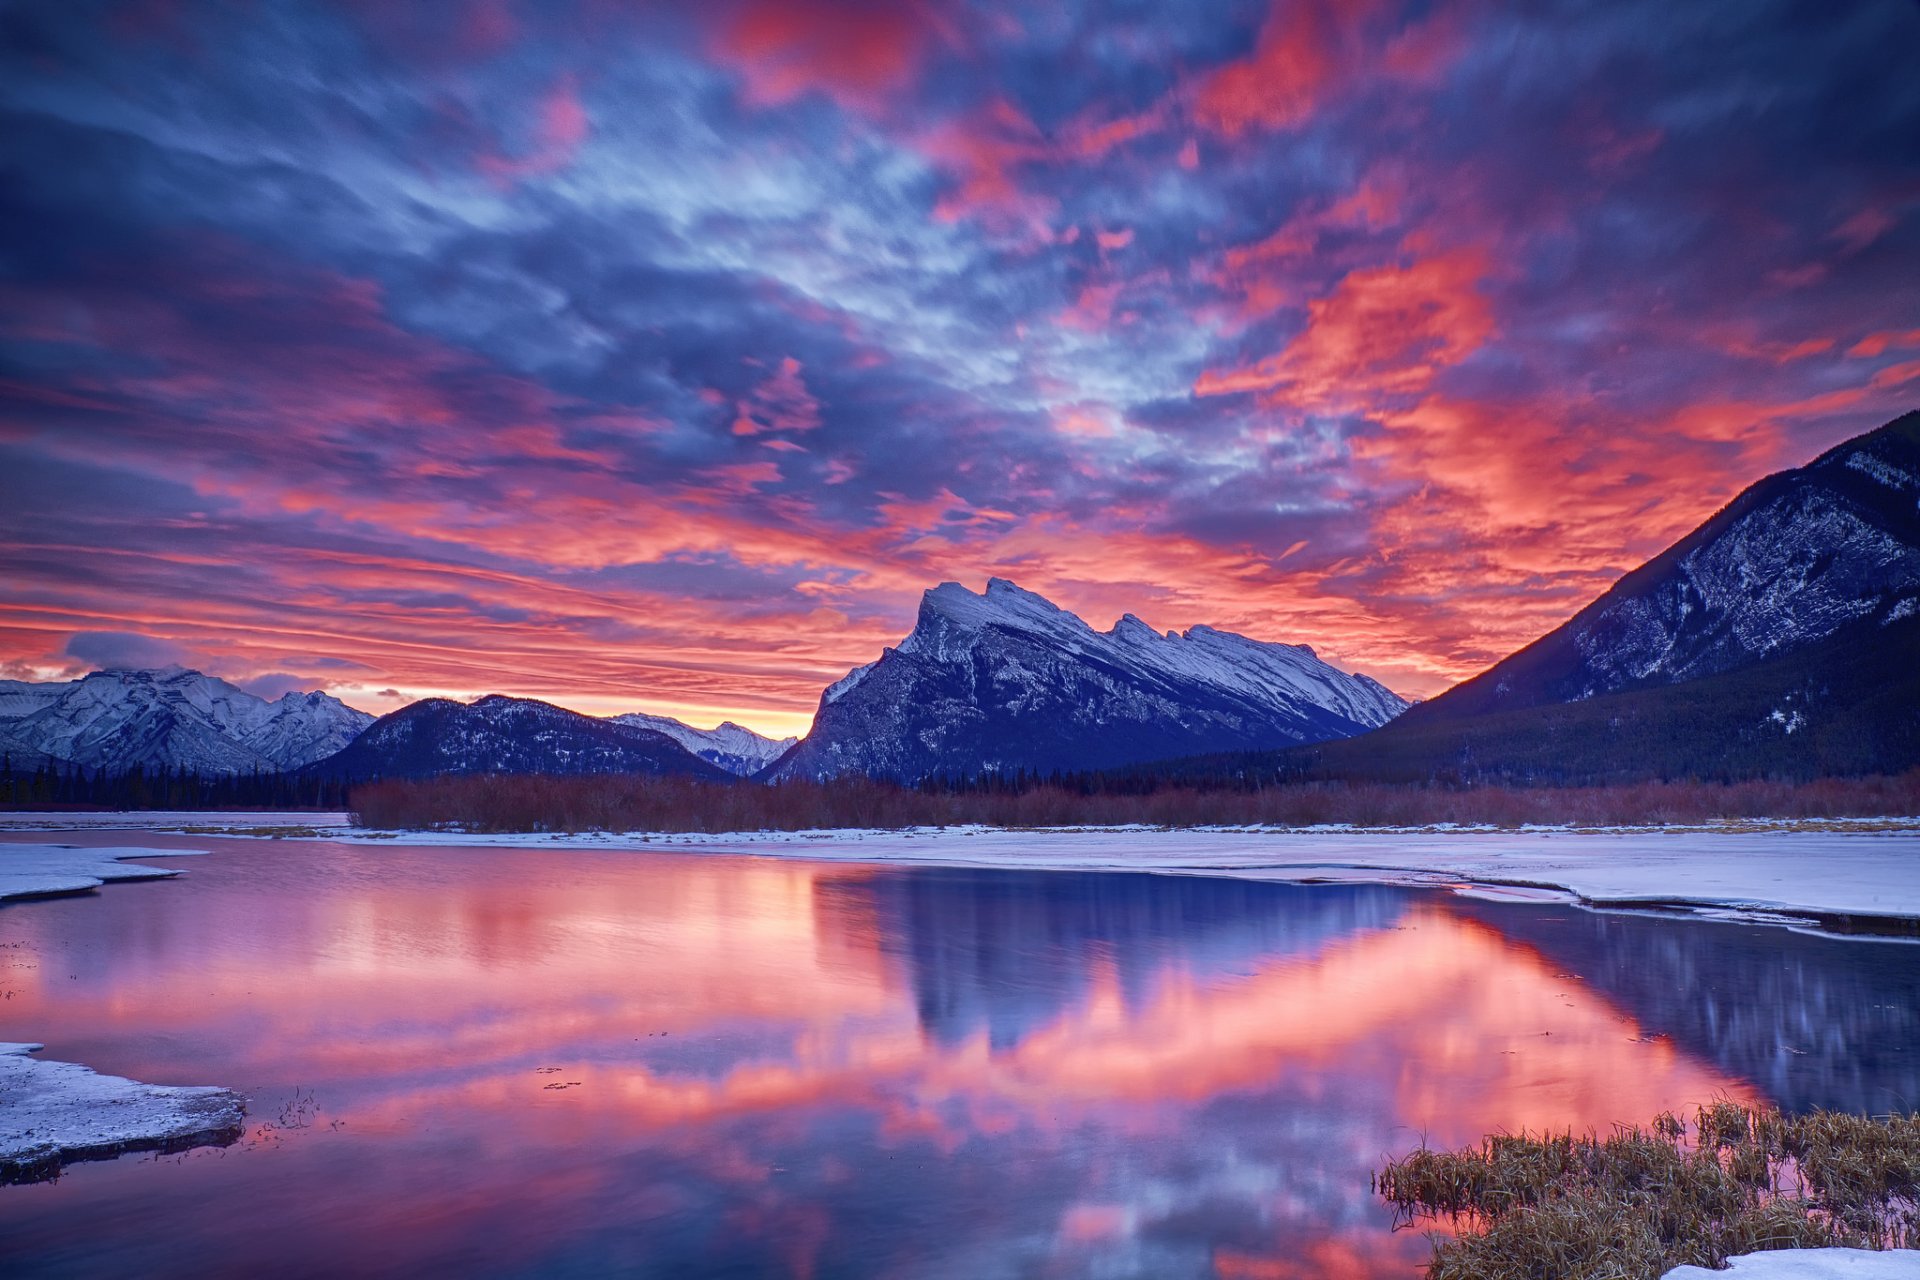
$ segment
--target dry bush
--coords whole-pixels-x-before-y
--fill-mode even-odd
[[[1420,1149],[1384,1167],[1374,1184],[1404,1224],[1447,1219],[1460,1229],[1456,1236],[1435,1238],[1429,1280],[1652,1280],[1677,1265],[1721,1267],[1729,1256],[1776,1249],[1845,1246],[1884,1249],[1920,1245],[1920,1115],[1875,1119],[1825,1112],[1796,1117],[1724,1101],[1697,1111],[1692,1124],[1665,1114],[1644,1129],[1626,1126],[1609,1135],[1498,1135],[1457,1153]]]
[[[1172,827],[1257,824],[1296,827],[1337,822],[1368,827],[1452,824],[1515,827],[1529,824],[1586,826],[1684,824],[1761,818],[1809,820],[1920,814],[1919,771],[1894,778],[1835,779],[1804,783],[1747,782],[1727,784],[1666,782],[1587,788],[1460,787],[1322,782],[1231,788],[1168,784],[1106,790],[1100,779],[918,788],[857,778],[769,785],[623,776],[455,776],[367,783],[354,787],[351,806],[358,822],[380,828],[441,828],[494,832],[606,830],[692,832],[975,824],[1015,827],[1138,824]]]

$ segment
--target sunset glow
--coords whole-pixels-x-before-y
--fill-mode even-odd
[[[874,0],[257,5],[83,0],[10,9],[0,44],[0,264],[0,676],[35,680],[179,661],[269,693],[320,686],[376,713],[428,694],[539,696],[592,714],[639,710],[803,732],[824,686],[908,632],[920,592],[944,580],[1012,579],[1105,627],[1121,614],[1305,644],[1410,696],[1432,695],[1549,629],[1752,482],[1920,404],[1920,99],[1911,70],[1920,6],[1557,4],[1523,17],[1506,6],[1365,0],[1224,0],[1168,6],[943,5]],[[1068,1022],[1047,1071],[1071,1073],[1090,1029]]]

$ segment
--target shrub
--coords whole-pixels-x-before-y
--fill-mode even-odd
[[[1458,1233],[1435,1238],[1428,1280],[1651,1280],[1682,1264],[1719,1268],[1733,1255],[1769,1250],[1834,1246],[1905,1248],[1920,1243],[1920,1115],[1871,1119],[1822,1111],[1798,1117],[1723,1101],[1697,1111],[1692,1126],[1668,1114],[1645,1128],[1627,1127],[1608,1135],[1498,1135],[1462,1152],[1437,1152],[1424,1147],[1386,1165],[1374,1182],[1403,1224],[1448,1219]]]

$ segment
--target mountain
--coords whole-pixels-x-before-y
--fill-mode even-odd
[[[21,768],[41,758],[119,772],[138,764],[145,769],[183,767],[212,774],[291,770],[338,751],[374,719],[322,692],[290,692],[272,703],[215,677],[179,668],[99,671],[72,682],[40,683],[0,680],[0,745]]]
[[[1098,769],[1213,750],[1254,749],[1351,735],[1389,721],[1408,704],[1368,677],[1344,674],[1318,659],[1309,647],[1259,642],[1207,627],[1159,634],[1131,614],[1103,633],[1037,595],[996,577],[981,595],[949,582],[925,593],[912,634],[824,691],[812,731],[761,776],[774,780],[855,773],[897,779],[1024,770],[1044,772]]]
[[[1920,411],[1833,448],[1803,467],[1769,476],[1753,485],[1678,543],[1631,573],[1562,626],[1507,659],[1365,738],[1314,752],[1314,771],[1350,776],[1432,777],[1439,773],[1566,781],[1662,776],[1749,776],[1898,771],[1920,762]]]
[[[730,721],[706,730],[694,728],[676,719],[642,713],[628,713],[610,718],[615,723],[659,732],[673,739],[695,755],[735,775],[750,776],[762,770],[795,744],[796,738],[771,739]]]
[[[585,715],[535,700],[493,694],[468,704],[441,698],[421,700],[376,720],[343,750],[310,766],[308,773],[325,778],[421,777],[443,774],[553,774],[631,773],[723,781],[734,776],[696,756],[663,733]]]

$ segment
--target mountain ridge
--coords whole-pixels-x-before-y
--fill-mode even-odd
[[[645,713],[624,713],[607,718],[615,723],[655,731],[666,735],[700,758],[738,776],[751,776],[769,765],[798,741],[797,737],[774,739],[726,719],[712,729],[701,730],[675,718]]]
[[[948,581],[925,592],[910,635],[824,690],[812,731],[760,776],[772,780],[857,773],[903,781],[941,774],[1083,770],[1188,754],[1195,745],[1259,746],[1343,736],[1388,721],[1408,704],[1374,680],[1337,671],[1306,647],[1262,642],[1208,627],[1158,633],[1130,613],[1101,633],[1074,614],[1004,578],[991,578],[980,594]]]
[[[1762,477],[1669,547],[1625,575],[1565,623],[1482,672],[1363,737],[1284,755],[1281,769],[1315,776],[1412,780],[1452,777],[1534,781],[1616,781],[1648,776],[1818,776],[1828,773],[1899,772],[1920,762],[1920,515],[1920,410],[1829,448],[1807,464]]]
[[[733,782],[735,776],[697,756],[664,733],[579,713],[538,700],[491,694],[467,703],[444,698],[421,699],[378,719],[341,751],[306,767],[307,774],[358,781],[389,777],[422,777],[452,774],[555,774],[630,773]]]
[[[153,768],[186,767],[206,774],[293,770],[339,750],[375,718],[321,691],[291,691],[270,702],[221,679],[181,667],[154,669],[112,668],[64,682],[0,681],[0,748],[25,760],[43,759],[120,773],[134,766]]]

